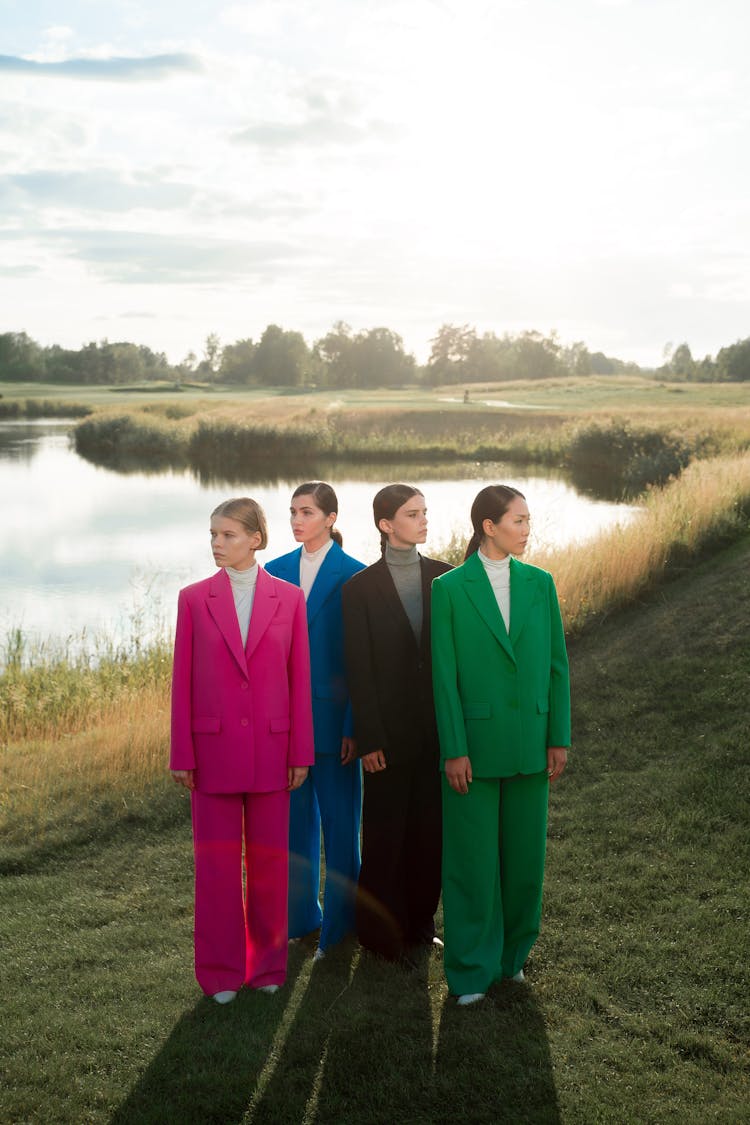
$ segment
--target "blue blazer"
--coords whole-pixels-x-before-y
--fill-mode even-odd
[[[352,736],[353,727],[346,680],[341,601],[341,588],[353,575],[365,568],[364,564],[346,554],[334,540],[323,562],[312,586],[306,605],[310,649],[315,754],[340,754],[342,736]],[[300,563],[302,547],[265,564],[267,572],[296,586],[300,586]]]

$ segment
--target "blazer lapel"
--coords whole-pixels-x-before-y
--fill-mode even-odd
[[[221,569],[209,582],[209,592],[207,600],[208,610],[220,631],[232,655],[242,671],[246,676],[247,668],[230,580],[225,570]]]
[[[464,564],[464,581],[467,594],[472,603],[495,637],[511,658],[515,661],[512,645],[490,583],[478,554],[474,552]],[[514,614],[513,594],[511,589],[511,629],[513,625]]]
[[[308,626],[312,623],[330,595],[340,582],[340,577],[343,569],[342,550],[334,540],[326,555],[315,578],[307,600],[307,614]],[[297,582],[299,585],[299,576]]]
[[[278,566],[277,571],[277,576],[295,585],[300,586],[300,565],[302,550],[301,546],[298,550],[291,553],[286,558],[282,566]]]
[[[429,651],[430,645],[429,641],[431,624],[431,590],[433,578],[429,573],[424,560],[420,554],[420,561],[423,611],[422,618],[422,626],[420,640],[420,647],[425,658],[431,660]]]
[[[511,591],[510,600],[511,607],[510,614],[510,638],[512,643],[517,639],[524,625],[535,594],[535,585],[532,580],[533,572],[529,570],[520,562],[511,556],[510,565],[510,587]]]
[[[275,614],[279,603],[273,579],[259,565],[258,575],[251,613],[247,642],[245,651],[247,659],[249,660]]]

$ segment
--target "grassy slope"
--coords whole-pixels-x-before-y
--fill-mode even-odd
[[[748,757],[746,703],[750,653],[750,540],[746,539],[660,589],[650,600],[581,635],[571,647],[576,745],[569,774],[553,793],[545,923],[529,967],[529,987],[504,985],[475,1008],[460,1011],[446,994],[439,958],[433,956],[419,977],[360,958],[352,945],[312,967],[310,946],[292,943],[289,985],[275,998],[244,993],[226,1010],[200,999],[191,976],[191,862],[187,803],[165,782],[140,800],[103,800],[66,840],[56,829],[54,843],[42,835],[6,851],[0,897],[3,1015],[1,1121],[227,1122],[416,1123],[439,1122],[737,1122],[745,1120],[750,1089],[746,1066],[748,977],[747,868]]]

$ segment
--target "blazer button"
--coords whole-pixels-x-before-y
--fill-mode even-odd
[[[245,727],[249,724],[249,719],[245,717],[241,719],[241,724],[244,728]]]
[[[241,689],[243,690],[247,690],[249,686],[248,682],[242,682],[241,685]]]

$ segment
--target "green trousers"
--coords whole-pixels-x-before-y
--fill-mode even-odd
[[[443,775],[443,862],[444,956],[447,981],[453,995],[487,991],[492,983],[504,977],[512,977],[521,969],[539,933],[545,856],[549,781],[545,772],[508,778],[475,778],[465,796],[454,792]]]

